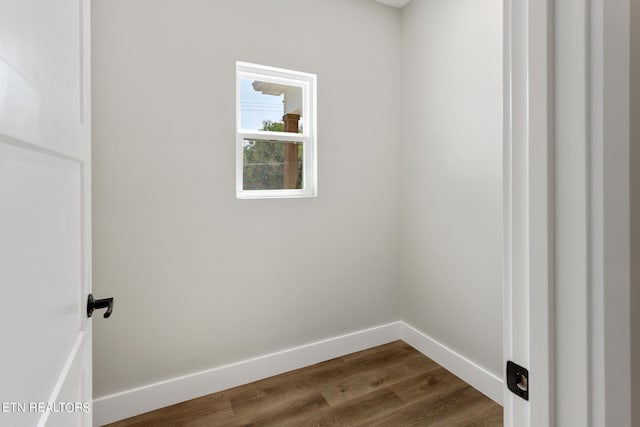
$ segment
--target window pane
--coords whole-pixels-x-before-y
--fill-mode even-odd
[[[249,79],[241,79],[240,90],[240,125],[243,130],[262,130],[298,133],[302,133],[302,88],[300,87]]]
[[[248,139],[244,139],[243,144],[243,190],[266,190],[303,189],[303,168],[302,164],[303,154],[303,144],[299,142],[291,142]]]

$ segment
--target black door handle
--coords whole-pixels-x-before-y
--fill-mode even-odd
[[[88,298],[87,307],[87,316],[92,318],[93,310],[107,308],[107,311],[105,312],[103,318],[109,318],[113,310],[113,305],[114,301],[113,297],[102,299],[94,300],[93,295],[89,294]]]

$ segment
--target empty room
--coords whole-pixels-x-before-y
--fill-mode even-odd
[[[5,326],[0,364],[0,426],[511,426],[640,426],[640,327],[637,254],[640,247],[638,147],[640,8],[628,0],[581,2],[548,0],[10,0],[0,4],[0,319]]]

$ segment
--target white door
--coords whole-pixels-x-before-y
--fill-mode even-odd
[[[91,324],[86,313],[86,302],[91,286],[90,159],[89,0],[0,0],[0,323],[2,330],[0,338],[0,426],[91,426],[91,356]]]

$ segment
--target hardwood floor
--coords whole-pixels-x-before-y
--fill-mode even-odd
[[[402,341],[392,343],[359,352],[290,372],[144,414],[109,425],[109,427],[131,427],[154,426],[164,427],[239,426],[276,426],[280,427],[317,426],[380,426],[391,427],[414,426],[503,426],[502,408],[494,402]]]

